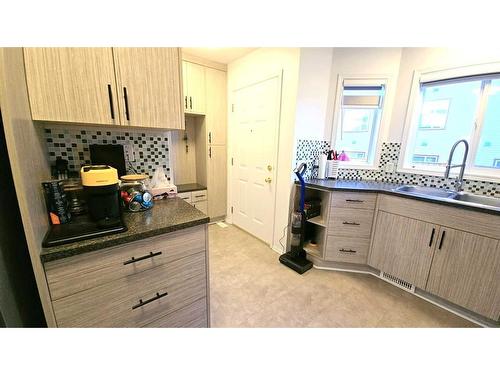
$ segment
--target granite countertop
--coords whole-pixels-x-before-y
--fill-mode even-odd
[[[83,253],[97,250],[142,239],[199,225],[204,224],[209,222],[209,217],[204,214],[185,201],[179,198],[173,198],[156,201],[152,209],[143,212],[133,213],[127,212],[123,214],[124,221],[128,229],[126,232],[103,236],[72,243],[46,248],[42,248],[40,256],[43,263]]]
[[[497,215],[500,215],[500,208],[490,206],[488,207],[480,207],[467,202],[459,201],[446,198],[427,196],[417,195],[405,192],[394,191],[394,189],[406,184],[398,184],[373,181],[336,180],[328,179],[310,179],[305,181],[307,187],[315,188],[333,191],[348,191],[369,192],[373,192],[404,197],[407,198],[440,204],[476,211]],[[300,183],[295,180],[296,185]]]
[[[204,186],[197,183],[189,183],[187,184],[183,184],[177,185],[176,184],[178,193],[190,192],[193,191],[201,190],[205,190],[208,189]]]

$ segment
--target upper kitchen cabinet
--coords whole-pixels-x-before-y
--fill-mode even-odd
[[[186,61],[183,61],[182,65],[183,69],[183,78],[184,100],[184,108],[186,113],[197,114],[205,114],[206,106],[206,92],[205,79],[206,69],[204,66]]]
[[[118,111],[115,75],[113,60],[113,53],[111,48],[24,48],[24,54],[27,83],[32,116],[33,120],[83,123],[120,124]]]
[[[226,92],[227,88],[226,81],[226,72],[217,69],[207,68],[205,72],[207,96],[206,97],[206,116],[207,138],[207,142],[212,145],[226,145],[227,120],[227,109]]]
[[[116,67],[116,73],[120,102],[122,125],[155,128],[184,129],[184,120],[181,93],[181,70],[180,49],[176,48],[113,48]]]
[[[78,123],[120,125],[154,128],[173,129],[184,129],[184,113],[182,105],[181,51],[177,48],[24,48],[27,83],[33,120]]]

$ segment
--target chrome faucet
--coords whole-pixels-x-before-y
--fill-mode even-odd
[[[444,177],[449,179],[450,169],[460,167],[460,171],[459,175],[456,179],[454,185],[455,191],[460,192],[463,187],[463,178],[466,165],[467,155],[468,157],[469,146],[468,142],[464,139],[463,139],[456,142],[451,148],[444,176]],[[465,147],[462,164],[452,165],[452,160],[456,147],[463,142]]]

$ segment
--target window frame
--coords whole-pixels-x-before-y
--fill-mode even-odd
[[[405,167],[405,161],[408,152],[407,148],[411,140],[412,132],[418,125],[418,120],[420,113],[416,112],[420,106],[422,98],[421,93],[421,83],[433,81],[458,79],[470,76],[482,76],[498,74],[500,78],[500,62],[481,64],[459,67],[450,67],[438,69],[418,70],[414,70],[411,86],[410,96],[408,102],[401,145],[401,149],[396,172],[403,173],[421,174],[444,177],[445,167],[442,167],[442,171],[436,171],[435,168],[422,168],[422,164],[414,168],[409,168]],[[490,89],[483,84],[481,87],[481,94],[475,121],[469,142],[469,153],[463,178],[493,182],[500,182],[500,171],[493,168],[473,166],[478,148],[482,130],[484,123],[484,115],[487,105],[488,93],[483,92]],[[451,176],[455,176],[458,172],[458,169],[451,169]],[[462,146],[460,146],[458,152],[462,152]]]
[[[375,136],[373,163],[355,163],[351,161],[347,162],[340,162],[340,167],[350,169],[378,170],[379,168],[382,144],[386,138],[390,123],[392,99],[392,89],[394,78],[386,74],[338,74],[337,79],[335,96],[333,110],[331,135],[330,139],[331,147],[334,148],[338,130],[340,129],[340,121],[342,109],[342,99],[343,95],[344,81],[359,81],[366,84],[367,86],[374,85],[374,82],[383,83],[384,87],[384,96],[380,117],[380,122],[377,134]]]

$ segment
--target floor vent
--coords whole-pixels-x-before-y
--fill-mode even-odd
[[[392,275],[382,271],[380,275],[381,278],[399,287],[408,291],[413,292],[415,291],[415,287],[412,284]]]

